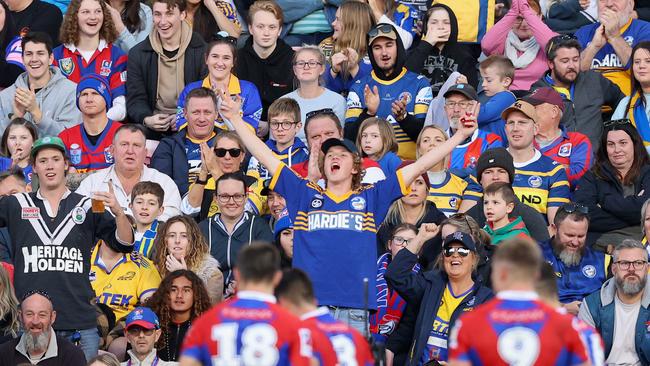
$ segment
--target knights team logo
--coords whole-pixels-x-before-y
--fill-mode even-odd
[[[571,153],[572,149],[572,145],[571,143],[567,143],[560,146],[558,152],[558,156],[563,157],[569,157]]]
[[[366,206],[366,202],[364,198],[360,197],[356,197],[351,200],[351,207],[356,210],[364,210]]]
[[[107,164],[112,164],[114,163],[114,159],[110,150],[110,147],[108,147],[104,149],[104,153],[105,161]]]
[[[110,75],[111,71],[112,61],[107,60],[103,60],[101,66],[100,71],[100,75],[107,77]]]
[[[542,178],[538,176],[534,175],[534,176],[529,177],[528,182],[529,186],[533,188],[539,188],[542,184]]]
[[[67,57],[59,60],[58,61],[59,66],[62,72],[67,76],[71,75],[71,74],[74,70],[74,62],[73,62],[71,57]]]
[[[86,215],[86,210],[85,210],[81,207],[75,207],[72,212],[72,221],[77,224],[81,224],[85,221]]]
[[[594,278],[596,275],[596,268],[592,265],[587,265],[582,268],[582,273],[588,278]]]

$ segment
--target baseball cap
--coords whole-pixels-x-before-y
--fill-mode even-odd
[[[486,169],[496,167],[502,168],[507,171],[510,179],[510,183],[514,182],[514,174],[515,170],[512,156],[504,147],[502,147],[485,150],[480,156],[476,164],[477,174],[477,180],[480,181],[483,173]]]
[[[535,122],[537,122],[537,116],[535,108],[532,104],[522,99],[520,99],[513,104],[509,107],[504,110],[501,115],[503,120],[506,120],[509,114],[514,111],[518,111],[522,113]]]
[[[445,238],[443,244],[443,248],[450,247],[452,244],[457,243],[472,251],[477,251],[476,245],[470,235],[466,233],[460,231],[456,231]]]
[[[331,148],[336,146],[340,146],[351,152],[349,153],[358,154],[358,151],[356,146],[352,141],[345,139],[330,138],[324,142],[321,147],[321,151],[326,154],[329,150]]]
[[[444,98],[448,97],[452,94],[457,93],[461,94],[474,101],[478,101],[478,95],[475,89],[471,85],[467,84],[455,84],[448,89],[444,94]]]
[[[375,26],[369,30],[367,34],[368,38],[368,45],[371,45],[377,38],[384,37],[394,40],[396,40],[398,37],[396,30],[390,25],[385,23],[380,23]]]
[[[31,156],[33,160],[40,149],[41,150],[45,148],[54,148],[60,150],[66,157],[66,149],[65,145],[62,140],[58,137],[54,136],[47,136],[36,140],[33,145],[31,151]]]
[[[565,106],[561,95],[554,89],[550,87],[541,87],[529,95],[523,98],[523,100],[535,106],[545,103],[556,105],[560,110],[564,112]]]
[[[146,307],[137,307],[127,315],[126,320],[126,325],[125,329],[129,329],[130,327],[135,325],[140,326],[146,329],[160,329],[160,324],[157,315],[150,308]]]

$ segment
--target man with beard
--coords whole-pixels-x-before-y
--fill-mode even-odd
[[[606,365],[650,365],[650,339],[647,335],[647,325],[650,320],[650,291],[647,287],[648,253],[641,242],[630,239],[625,239],[614,249],[612,270],[614,277],[605,282],[600,289],[585,298],[584,304],[580,307],[579,318],[596,328],[602,336],[605,344]]]
[[[570,36],[564,35],[559,35],[550,40],[546,48],[546,54],[548,61],[549,71],[531,86],[533,90],[543,87],[552,87],[562,95],[565,106],[560,122],[565,128],[567,132],[580,132],[588,136],[593,147],[593,151],[597,150],[603,130],[603,121],[601,109],[604,106],[615,108],[624,95],[616,84],[606,78],[601,74],[590,70],[580,71],[580,53],[582,48],[578,40]]]
[[[551,227],[555,235],[550,240],[540,243],[545,261],[551,265],[556,273],[559,299],[565,309],[570,313],[576,315],[584,297],[598,290],[607,277],[607,267],[610,258],[601,252],[597,252],[586,245],[586,241],[589,224],[588,208],[577,203],[569,203],[560,207],[556,214]]]
[[[369,31],[366,38],[369,50],[368,54],[373,70],[370,75],[355,82],[351,88],[347,100],[347,107],[345,129],[345,138],[356,142],[359,126],[364,120],[371,117],[377,117],[385,119],[392,124],[399,145],[398,154],[402,159],[414,160],[416,156],[416,149],[415,140],[424,123],[427,111],[432,99],[432,93],[430,83],[424,76],[408,71],[404,66],[406,59],[406,52],[396,29],[391,24],[378,24]],[[418,131],[414,134],[405,131],[411,129]]]
[[[20,306],[20,317],[24,332],[21,337],[5,343],[0,348],[0,366],[14,366],[22,363],[47,366],[51,365],[74,366],[83,366],[86,362],[84,354],[80,348],[76,347],[64,337],[56,335],[52,326],[56,318],[56,313],[48,294],[39,290],[35,290],[26,294]]]

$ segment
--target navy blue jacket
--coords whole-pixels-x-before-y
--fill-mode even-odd
[[[166,137],[161,140],[151,159],[150,166],[167,175],[172,178],[178,187],[181,197],[188,192],[190,184],[188,179],[189,173],[189,163],[187,157],[185,141],[186,140],[187,128],[185,128],[171,136]],[[207,145],[212,145],[213,138]],[[215,132],[219,131],[216,127]]]
[[[415,274],[411,270],[418,260],[417,256],[411,253],[407,248],[398,252],[389,266],[385,274],[385,278],[390,288],[394,289],[407,303],[409,308],[413,305],[419,307],[414,329],[412,342],[406,365],[417,365],[424,351],[445,289],[448,283],[446,274],[436,270]],[[471,311],[477,306],[493,298],[492,290],[476,282],[473,291],[467,295],[458,307],[454,310],[449,323],[449,329],[452,329],[455,322],[463,313]],[[426,304],[426,306],[419,306],[419,304]]]

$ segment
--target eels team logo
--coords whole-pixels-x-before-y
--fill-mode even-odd
[[[596,268],[592,265],[587,265],[582,268],[582,273],[588,278],[594,278],[596,275]]]
[[[449,206],[452,208],[457,208],[458,204],[458,199],[457,197],[453,197],[449,199]]]
[[[85,221],[86,215],[86,211],[81,207],[75,207],[72,212],[72,219],[75,224],[81,224]]]
[[[323,206],[323,197],[319,195],[317,195],[312,199],[311,203],[311,207],[317,209]]]
[[[364,198],[360,197],[356,197],[351,200],[351,207],[356,210],[364,210],[366,205],[366,202]]]
[[[67,57],[59,60],[58,61],[61,71],[67,76],[69,76],[74,70],[74,64],[71,57]]]
[[[411,93],[407,92],[403,92],[399,95],[398,100],[404,100],[406,104],[408,104],[412,101],[413,97],[412,97]]]
[[[536,175],[529,177],[528,182],[529,186],[533,188],[539,188],[542,184],[542,178]]]

